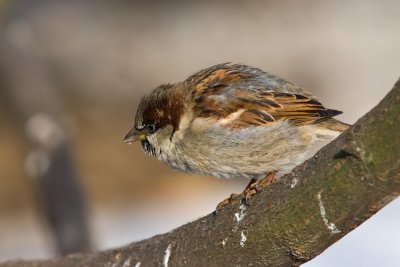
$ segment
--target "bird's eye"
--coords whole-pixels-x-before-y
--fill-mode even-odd
[[[149,133],[151,134],[156,132],[158,130],[158,126],[155,124],[147,124],[149,125],[144,125],[144,130]]]

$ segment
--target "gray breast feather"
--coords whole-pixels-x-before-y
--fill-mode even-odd
[[[282,121],[270,127],[253,127],[229,132],[220,129],[221,126],[216,125],[200,127],[189,127],[183,136],[183,140],[173,140],[174,144],[169,151],[163,151],[163,161],[172,167],[180,170],[203,175],[209,175],[222,178],[262,178],[272,171],[277,171],[282,173],[286,173],[304,160],[304,157],[314,141],[313,131],[300,127],[295,127],[286,121]],[[197,124],[207,124],[207,122],[196,121]]]

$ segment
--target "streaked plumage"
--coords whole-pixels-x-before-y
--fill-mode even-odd
[[[220,64],[201,71],[178,83],[163,85],[155,89],[150,95],[143,98],[137,112],[134,127],[127,135],[126,142],[141,140],[144,149],[172,168],[191,173],[226,178],[248,178],[257,179],[265,177],[270,172],[276,171],[281,174],[286,173],[309,157],[325,144],[333,139],[349,126],[332,118],[342,112],[325,108],[312,94],[305,90],[259,69],[244,65],[230,64]]]

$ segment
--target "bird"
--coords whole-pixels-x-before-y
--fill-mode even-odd
[[[243,64],[223,63],[199,71],[181,82],[163,84],[141,99],[136,114],[133,127],[124,138],[124,142],[130,144],[138,141],[146,153],[153,156],[173,169],[197,175],[213,176],[218,178],[249,179],[249,183],[242,194],[247,199],[312,156],[321,148],[346,130],[350,125],[333,118],[343,112],[333,109],[328,109],[310,92],[258,68]],[[233,194],[218,205],[216,209],[221,209],[239,195]]]

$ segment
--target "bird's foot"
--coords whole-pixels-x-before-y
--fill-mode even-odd
[[[252,179],[241,194],[238,194],[232,193],[229,198],[226,199],[220,202],[217,206],[215,212],[214,210],[214,214],[216,214],[220,211],[226,206],[235,200],[240,198],[242,204],[247,205],[248,205],[248,200],[254,195],[267,186],[275,181],[276,170],[268,174],[265,178],[257,180],[258,179]]]
[[[275,181],[276,171],[273,171],[268,174],[265,178],[257,180],[252,180],[243,192],[243,196],[242,201],[243,204],[248,205],[248,201],[251,197],[259,192],[264,188],[271,184]]]
[[[236,199],[237,199],[241,196],[240,194],[232,193],[229,198],[225,199],[218,204],[214,212],[214,214],[216,214],[220,211],[226,206]]]

